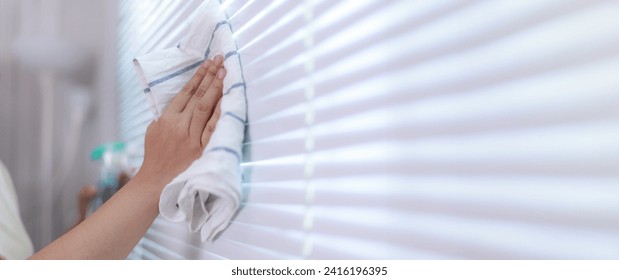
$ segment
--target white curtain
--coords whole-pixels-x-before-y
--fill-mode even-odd
[[[619,118],[619,1],[373,1],[260,1],[228,0],[223,3],[235,33],[248,83],[249,115],[245,185],[246,203],[228,230],[213,244],[204,244],[183,225],[157,219],[131,257],[153,259],[275,259],[358,259],[460,258],[503,259],[538,258],[619,258]],[[177,44],[185,20],[200,1],[123,1],[120,6],[119,57],[120,137],[139,146],[151,117],[130,65],[132,57]]]

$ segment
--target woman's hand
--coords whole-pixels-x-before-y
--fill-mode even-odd
[[[159,118],[150,124],[147,130],[145,140],[145,157],[142,167],[136,176],[143,176],[156,181],[157,185],[166,184],[183,171],[195,160],[201,155],[209,140],[215,128],[216,123],[220,116],[220,109],[219,102],[222,95],[223,79],[226,74],[223,63],[224,58],[220,55],[215,57],[213,61],[207,60],[201,65],[192,78],[177,95]]]
[[[159,213],[158,208],[159,197],[163,187],[199,157],[209,140],[220,114],[218,105],[222,94],[223,77],[227,74],[223,68],[223,57],[219,56],[212,61],[207,61],[199,68],[194,76],[174,99],[159,119],[150,124],[147,130],[145,142],[145,157],[143,165],[134,178],[130,181],[88,218],[64,235],[33,255],[30,259],[125,259],[150,226]]]

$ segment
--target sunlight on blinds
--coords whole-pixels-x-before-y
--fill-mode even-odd
[[[466,1],[328,1],[320,0],[290,1],[228,0],[222,4],[231,24],[244,67],[249,106],[249,160],[243,162],[245,203],[227,231],[213,244],[203,243],[183,225],[157,219],[130,257],[149,259],[423,259],[619,258],[619,244],[619,110],[619,1]],[[121,99],[120,135],[140,151],[151,114],[135,78],[130,60],[141,54],[176,45],[193,10],[202,1],[120,1],[118,84]]]

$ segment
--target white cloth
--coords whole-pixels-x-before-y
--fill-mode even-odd
[[[19,214],[19,210],[17,198],[11,178],[4,164],[0,160],[0,257],[7,259],[25,259],[33,254],[33,247],[30,239],[25,229]]]
[[[195,12],[188,27],[188,31],[176,47],[153,52],[134,59],[137,73],[144,87],[144,91],[155,118],[159,117],[171,100],[191,77],[205,58],[212,58],[219,53],[225,56],[224,64],[228,74],[225,78],[221,106],[222,113],[215,130],[202,156],[169,184],[165,188],[162,193],[159,206],[161,215],[171,221],[186,221],[191,231],[200,231],[202,241],[213,241],[227,226],[239,207],[241,194],[241,176],[240,167],[242,144],[245,126],[246,110],[245,84],[243,79],[241,63],[230,25],[217,0],[206,0]]]

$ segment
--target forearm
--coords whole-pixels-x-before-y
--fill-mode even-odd
[[[31,259],[124,259],[148,229],[158,214],[158,206],[159,196],[165,183],[153,180],[154,177],[143,174],[139,174],[134,178],[87,219],[31,257]]]

